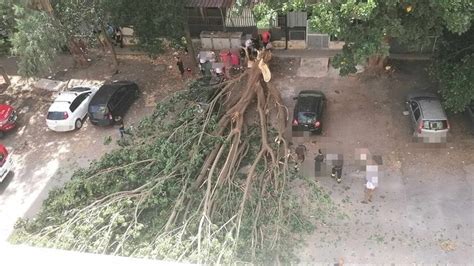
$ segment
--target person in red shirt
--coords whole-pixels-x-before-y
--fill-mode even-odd
[[[267,48],[267,44],[270,42],[271,38],[271,34],[270,30],[268,31],[266,31],[261,34],[261,37],[264,49],[265,48]]]

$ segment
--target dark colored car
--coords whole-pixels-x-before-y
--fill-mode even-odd
[[[292,129],[295,131],[308,131],[319,134],[322,132],[322,118],[325,102],[325,95],[321,91],[311,90],[304,90],[299,93],[297,97],[293,98],[297,101],[294,110],[292,124]]]
[[[466,108],[466,112],[469,119],[470,119],[471,125],[471,132],[474,136],[474,101],[472,101]]]
[[[100,87],[96,94],[94,96],[89,104],[88,111],[90,122],[95,125],[105,126],[112,125],[121,118],[123,118],[129,108],[138,97],[139,93],[138,87],[136,83],[129,81],[117,81],[110,84],[106,84]]]

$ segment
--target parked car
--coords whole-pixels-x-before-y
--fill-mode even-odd
[[[407,103],[414,131],[414,137],[428,138],[430,142],[436,142],[443,141],[445,139],[450,127],[448,120],[439,98],[434,94],[422,91],[417,91],[409,94],[407,97]]]
[[[474,101],[472,101],[466,108],[466,113],[469,119],[470,119],[471,125],[471,132],[474,136]]]
[[[87,117],[87,110],[89,103],[98,89],[94,89],[85,87],[77,87],[64,92],[60,93],[48,110],[46,121],[48,128],[54,131],[62,132],[80,129]]]
[[[6,132],[10,131],[16,127],[16,124],[17,116],[16,112],[12,106],[4,104],[0,104],[0,137],[3,137]]]
[[[298,96],[294,98],[297,101],[294,110],[292,124],[292,129],[295,131],[303,130],[305,131],[307,130],[313,133],[321,134],[322,130],[322,120],[323,112],[325,104],[325,95],[321,91],[313,90],[304,90],[299,93]]]
[[[103,126],[113,125],[117,121],[122,118],[123,118],[129,108],[138,97],[139,93],[138,86],[136,83],[129,81],[118,81],[108,84],[101,86],[90,102],[88,110],[90,120],[92,124]]]
[[[11,153],[8,152],[4,145],[0,144],[0,183],[6,178],[9,172],[10,172],[13,165],[13,163]]]

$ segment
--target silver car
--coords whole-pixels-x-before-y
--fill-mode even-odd
[[[426,143],[437,143],[446,141],[446,137],[450,127],[447,117],[439,99],[435,94],[422,91],[417,91],[407,95],[407,103],[410,115],[414,130],[414,136]]]

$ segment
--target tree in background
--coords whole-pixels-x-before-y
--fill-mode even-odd
[[[15,6],[16,26],[17,32],[14,33],[12,40],[13,49],[12,50],[14,54],[19,55],[20,60],[18,61],[19,74],[28,77],[34,76],[41,71],[49,68],[57,54],[60,52],[62,46],[65,42],[66,38],[62,31],[57,30],[59,27],[53,17],[49,16],[46,12],[34,10],[18,5]]]
[[[471,26],[470,30],[461,35],[454,34],[449,32],[445,32],[439,43],[439,47],[437,50],[435,61],[432,65],[430,73],[433,79],[437,81],[439,85],[439,91],[443,99],[443,102],[446,108],[454,112],[462,112],[469,103],[474,100],[474,27]]]
[[[461,34],[469,29],[473,17],[474,5],[471,0],[443,1],[414,0],[410,1],[394,0],[368,0],[364,1],[352,0],[337,0],[335,1],[321,1],[313,6],[310,24],[313,30],[327,33],[345,41],[342,53],[335,56],[332,62],[333,66],[340,69],[340,74],[345,75],[356,72],[356,65],[367,62],[369,68],[376,69],[383,67],[389,48],[389,40],[395,37],[400,44],[415,46],[429,42],[429,37],[441,35],[444,28],[453,33]]]
[[[161,52],[162,48],[162,43],[164,39],[175,40],[180,40],[184,35],[186,40],[186,44],[189,51],[194,55],[191,39],[187,25],[187,20],[185,6],[185,0],[165,1],[156,1],[104,0],[102,4],[107,13],[110,17],[112,23],[116,25],[120,25],[124,26],[129,25],[133,26],[139,41],[139,47],[152,55]]]
[[[9,39],[14,32],[14,28],[15,23],[14,14],[13,4],[12,0],[0,0],[0,54],[8,54],[11,44]]]

